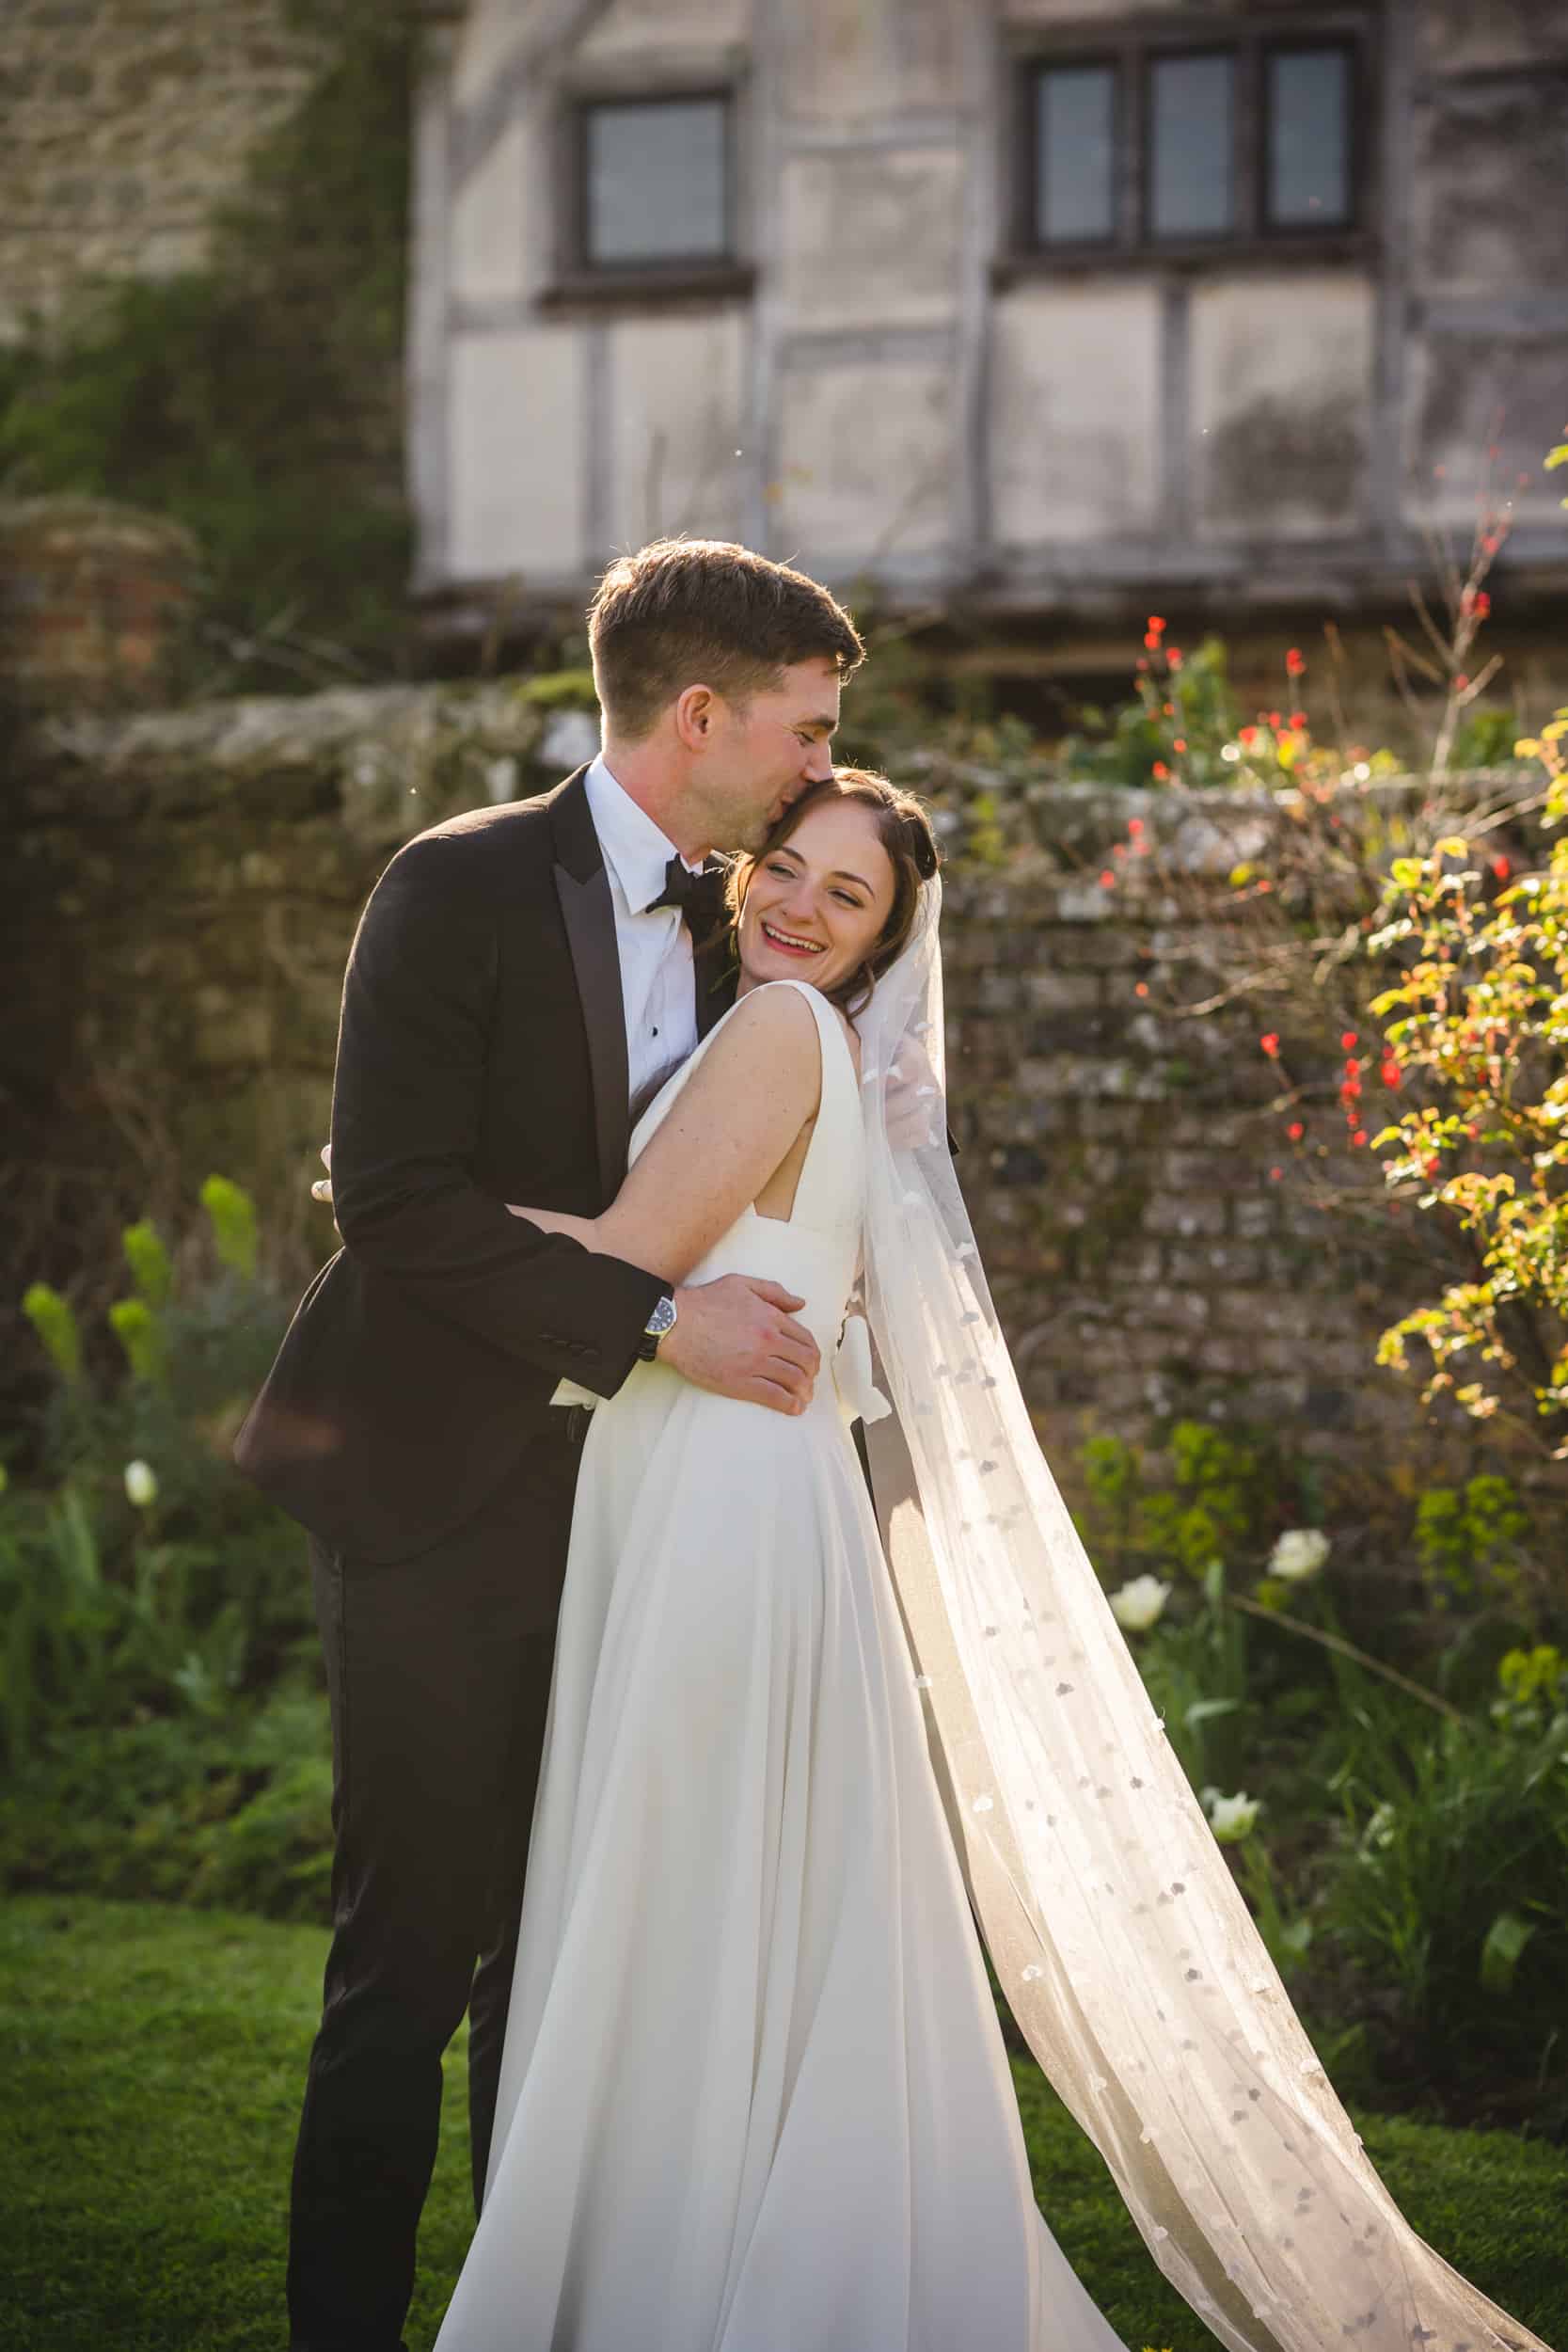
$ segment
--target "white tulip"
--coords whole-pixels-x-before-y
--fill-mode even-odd
[[[136,1459],[126,1465],[123,1475],[126,1495],[133,1505],[139,1509],[150,1509],[157,1501],[159,1490],[158,1481],[152,1468],[144,1460]]]
[[[1172,1587],[1150,1574],[1146,1574],[1125,1583],[1109,1597],[1111,1609],[1117,1622],[1125,1630],[1141,1631],[1149,1629],[1162,1614]]]
[[[1291,1529],[1280,1535],[1271,1555],[1268,1568],[1274,1576],[1290,1582],[1306,1581],[1319,1573],[1327,1556],[1329,1546],[1327,1537],[1317,1529]]]
[[[1259,1801],[1251,1799],[1244,1791],[1227,1797],[1211,1790],[1208,1794],[1211,1823],[1216,1839],[1223,1844],[1239,1842],[1252,1831],[1259,1810]]]

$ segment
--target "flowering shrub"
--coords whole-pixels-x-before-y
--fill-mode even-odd
[[[1392,751],[1357,744],[1333,745],[1317,742],[1302,694],[1307,661],[1300,647],[1287,648],[1275,703],[1245,720],[1229,680],[1227,648],[1218,636],[1209,635],[1190,653],[1169,641],[1165,618],[1150,614],[1136,666],[1133,699],[1110,715],[1091,706],[1082,715],[1093,735],[1069,737],[1060,748],[1059,763],[1074,775],[1145,787],[1178,783],[1191,788],[1216,786],[1255,787],[1293,784],[1324,790],[1348,772],[1361,781],[1398,771],[1402,764]]]
[[[1437,840],[1429,855],[1394,860],[1369,951],[1398,949],[1408,959],[1400,982],[1372,999],[1371,1011],[1386,1019],[1384,1054],[1402,1083],[1418,1072],[1423,1092],[1370,1139],[1388,1153],[1384,1175],[1390,1193],[1426,1211],[1446,1210],[1474,1243],[1474,1270],[1385,1330],[1377,1359],[1402,1372],[1410,1371],[1409,1342],[1419,1339],[1430,1361],[1421,1402],[1445,1394],[1476,1421],[1499,1419],[1554,1463],[1568,1461],[1562,1416],[1568,1406],[1568,837],[1553,845],[1544,871],[1513,877],[1511,862],[1456,833]],[[1520,751],[1539,759],[1546,774],[1543,827],[1560,826],[1568,816],[1568,710]]]

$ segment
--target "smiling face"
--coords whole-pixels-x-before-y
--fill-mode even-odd
[[[895,879],[893,862],[879,836],[877,812],[863,802],[831,797],[813,803],[786,841],[769,850],[752,872],[736,931],[742,991],[768,980],[797,977],[826,993],[859,971],[881,937],[894,909]]]

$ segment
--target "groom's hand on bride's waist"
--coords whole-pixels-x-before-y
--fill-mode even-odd
[[[677,1289],[675,1295],[678,1313],[675,1326],[658,1344],[658,1359],[700,1388],[789,1414],[802,1412],[810,1402],[820,1363],[819,1349],[807,1329],[792,1318],[806,1302],[773,1282],[731,1274],[708,1283]]]

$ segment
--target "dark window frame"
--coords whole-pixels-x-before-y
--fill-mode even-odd
[[[1377,246],[1370,221],[1379,58],[1374,13],[1366,4],[1285,11],[1275,8],[1226,19],[1179,15],[1132,18],[1123,25],[1081,23],[1052,31],[1020,28],[1008,39],[1012,135],[1005,151],[1006,243],[991,272],[1001,284],[1024,277],[1168,267],[1210,271],[1268,259],[1280,263],[1367,259]],[[1164,237],[1151,233],[1153,65],[1161,57],[1223,54],[1234,58],[1233,229],[1202,235]],[[1269,56],[1315,50],[1344,51],[1349,58],[1347,143],[1349,220],[1322,228],[1269,222]],[[1115,75],[1114,235],[1106,238],[1045,241],[1039,235],[1038,81],[1048,72],[1086,67],[1111,68]]]
[[[736,79],[636,87],[618,81],[600,87],[579,87],[564,91],[559,128],[555,190],[559,216],[555,278],[542,298],[546,306],[622,304],[653,300],[709,299],[750,293],[755,270],[743,257],[739,153],[742,92]],[[595,113],[627,106],[719,104],[722,120],[724,250],[721,252],[609,261],[594,257],[589,250],[590,119]]]

